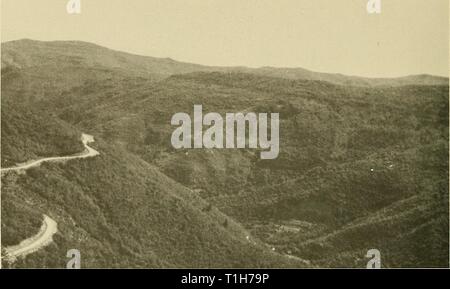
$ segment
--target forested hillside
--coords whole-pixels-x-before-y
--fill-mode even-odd
[[[2,44],[2,166],[50,155],[68,155],[83,149],[79,139],[81,132],[94,134],[100,157],[57,164],[46,164],[22,174],[9,173],[2,176],[2,239],[12,244],[39,228],[42,214],[46,214],[58,221],[60,230],[53,244],[19,262],[15,266],[64,266],[67,248],[81,248],[87,266],[96,267],[296,267],[311,266],[334,267],[364,267],[367,262],[365,255],[370,248],[380,249],[385,267],[435,267],[448,266],[448,79],[430,76],[413,76],[399,79],[375,80],[279,69],[219,68],[180,63],[173,60],[135,56],[80,42],[39,42],[26,40]],[[194,104],[202,104],[204,112],[280,112],[280,156],[274,160],[261,160],[256,150],[174,150],[170,143],[172,115],[178,112],[192,113]],[[12,220],[14,213],[27,216]]]

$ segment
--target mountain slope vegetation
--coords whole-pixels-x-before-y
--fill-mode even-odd
[[[314,73],[299,69],[295,70],[206,67],[163,59],[135,56],[80,42],[40,42],[25,40],[2,44],[2,149],[2,159],[12,163],[53,153],[62,154],[76,151],[81,131],[91,134],[98,140],[94,145],[102,154],[92,159],[71,161],[63,164],[45,164],[22,175],[10,174],[2,177],[2,220],[17,211],[29,210],[29,217],[18,220],[22,227],[9,220],[2,222],[3,237],[13,243],[40,224],[35,219],[44,213],[55,219],[61,226],[54,244],[22,260],[17,266],[64,266],[66,248],[81,248],[88,267],[139,267],[292,267],[313,266],[336,267],[364,267],[367,262],[365,255],[370,248],[380,249],[385,267],[446,267],[448,261],[448,79],[430,76],[412,76],[404,78],[380,80]],[[280,156],[275,160],[260,160],[256,150],[174,150],[170,143],[172,114],[179,112],[192,114],[193,104],[202,104],[204,112],[280,112]]]

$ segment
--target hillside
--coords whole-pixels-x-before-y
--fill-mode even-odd
[[[377,248],[382,251],[384,265],[388,267],[436,267],[448,265],[448,79],[430,76],[418,76],[379,80],[314,73],[299,69],[290,70],[266,68],[216,68],[176,62],[172,60],[135,56],[80,42],[40,42],[25,40],[2,44],[2,144],[2,159],[13,162],[23,158],[70,152],[77,148],[80,132],[86,132],[95,135],[101,156],[94,159],[72,161],[65,164],[47,164],[21,175],[10,174],[2,178],[2,226],[4,238],[14,243],[40,225],[34,220],[44,213],[62,224],[56,243],[28,258],[18,266],[62,266],[66,248],[75,247],[87,252],[88,266],[165,267],[296,267],[305,266],[301,259],[309,260],[312,266],[339,267],[364,267],[366,250]],[[192,113],[193,104],[202,104],[204,110],[219,113],[245,111],[280,113],[280,156],[274,161],[261,161],[254,150],[174,150],[170,144],[170,117],[177,112]],[[29,217],[18,220],[20,227],[9,217],[17,212],[28,211]],[[28,137],[33,146],[22,145]]]
[[[66,261],[65,254],[68,249],[77,248],[83,253],[83,267],[124,267],[128,268],[145,267],[247,267],[300,266],[305,265],[272,252],[263,245],[246,240],[246,230],[203,200],[195,193],[163,175],[154,167],[118,148],[100,141],[96,147],[102,154],[92,159],[73,160],[63,163],[46,163],[36,168],[29,169],[25,174],[7,173],[2,175],[2,238],[4,246],[14,245],[35,233],[40,226],[43,214],[47,214],[57,221],[59,230],[54,244],[14,264],[15,267],[64,267]],[[10,138],[2,138],[2,142],[7,143]],[[14,214],[20,214],[18,218]]]
[[[11,101],[6,100],[2,102],[2,167],[9,167],[13,165],[42,157],[69,155],[80,152],[83,148],[79,140],[79,132],[68,124],[34,110],[34,107],[24,107]]]

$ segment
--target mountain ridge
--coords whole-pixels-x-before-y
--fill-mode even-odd
[[[330,82],[334,84],[357,86],[367,86],[371,87],[378,86],[425,85],[448,85],[448,77],[421,74],[387,78],[354,76],[337,73],[329,73],[317,72],[299,67],[277,67],[265,66],[254,68],[242,66],[211,66],[179,61],[168,58],[162,58],[140,55],[116,50],[101,46],[97,44],[83,41],[40,41],[28,39],[22,39],[5,42],[2,42],[2,67],[15,66],[27,66],[27,61],[16,59],[16,63],[8,56],[14,54],[14,50],[19,50],[31,46],[35,49],[40,50],[49,49],[52,53],[61,52],[61,48],[67,54],[72,49],[78,50],[79,53],[71,52],[74,57],[86,56],[80,53],[84,50],[104,59],[98,63],[111,68],[124,68],[135,72],[140,75],[160,74],[164,77],[169,75],[196,72],[242,72],[291,79],[298,79],[317,80]],[[134,65],[133,69],[129,68]]]

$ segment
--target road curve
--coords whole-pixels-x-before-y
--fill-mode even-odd
[[[18,257],[24,257],[29,254],[35,252],[51,243],[53,240],[53,236],[57,231],[57,223],[52,219],[46,215],[44,215],[43,223],[39,231],[36,235],[24,240],[18,245],[5,248],[6,254],[6,260],[10,262],[14,262]]]
[[[1,172],[17,171],[26,170],[30,168],[39,166],[44,162],[55,162],[66,161],[74,159],[86,158],[95,156],[100,154],[99,152],[92,148],[88,146],[88,143],[94,142],[94,138],[90,135],[86,134],[82,134],[81,140],[85,147],[85,151],[82,153],[69,156],[55,157],[42,158],[42,159],[30,161],[26,163],[18,165],[14,167],[6,168],[1,168]]]
[[[38,233],[34,236],[22,241],[20,244],[5,248],[6,254],[6,261],[13,262],[19,257],[24,257],[50,244],[53,240],[53,236],[57,231],[57,222],[46,215],[44,215],[44,221]],[[32,161],[10,168],[2,168],[0,172],[17,171],[26,170],[30,168],[38,166],[44,162],[57,162],[83,158],[93,157],[99,155],[100,153],[94,149],[88,146],[89,143],[94,142],[93,136],[86,134],[82,134],[81,139],[85,147],[85,151],[83,153],[69,156],[44,158]]]

